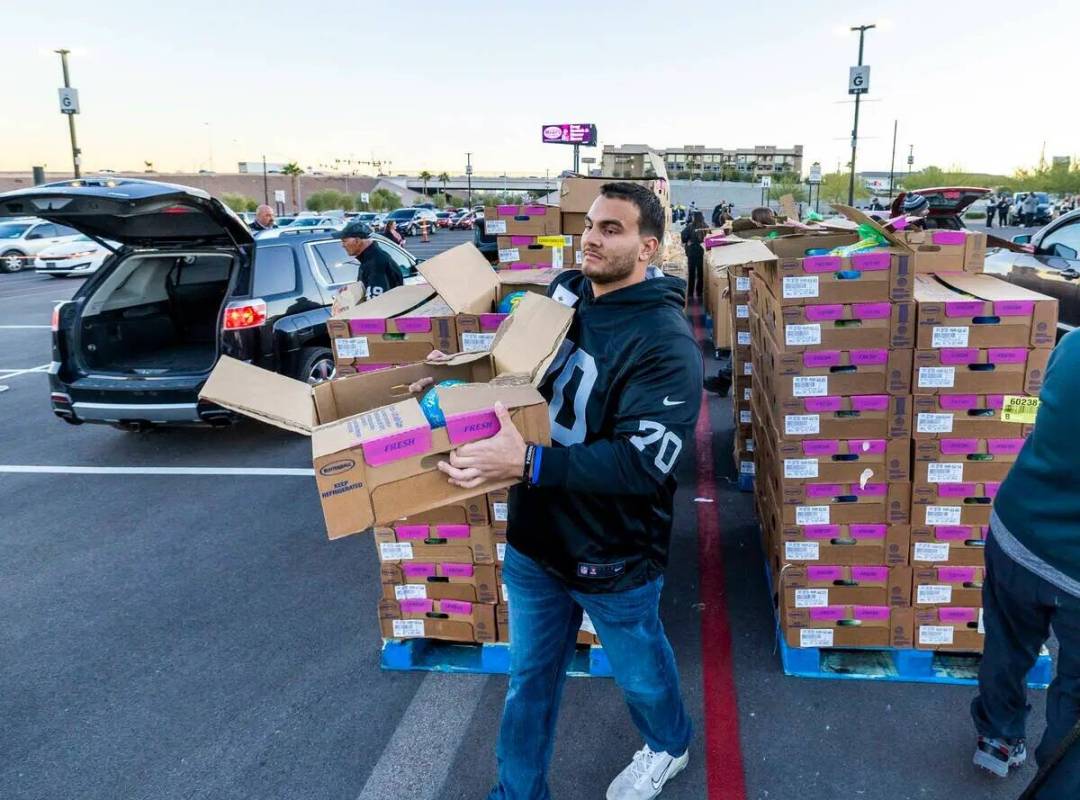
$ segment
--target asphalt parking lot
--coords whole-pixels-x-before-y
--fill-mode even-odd
[[[363,535],[327,542],[304,438],[247,421],[225,429],[174,428],[135,434],[98,426],[71,427],[53,416],[48,404],[49,318],[54,302],[69,297],[78,284],[32,274],[0,275],[0,387],[0,534],[0,797],[13,799],[346,798],[350,800],[483,800],[494,778],[494,742],[506,682],[505,677],[384,672],[379,669],[378,568],[373,546]],[[688,770],[663,791],[670,800],[771,799],[951,800],[1016,798],[1034,771],[1030,766],[1007,782],[987,778],[970,767],[969,687],[787,679],[780,671],[749,494],[739,493],[732,482],[730,401],[709,397],[711,457],[700,465],[709,482],[702,493],[694,457],[684,458],[663,611],[697,733]],[[561,800],[596,798],[641,744],[612,681],[602,679],[573,679],[565,692],[551,779],[552,795]],[[442,232],[425,246],[411,239],[408,248],[425,257],[470,235]],[[714,500],[720,530],[698,530],[697,498]],[[1041,694],[1033,697],[1032,734],[1043,727]],[[730,678],[737,706],[720,691]],[[706,686],[715,713],[705,718]]]

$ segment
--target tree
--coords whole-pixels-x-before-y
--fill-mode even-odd
[[[325,189],[311,194],[306,201],[306,206],[308,210],[319,212],[339,209],[350,212],[354,207],[354,200],[352,196],[333,189]]]
[[[145,173],[154,173],[153,162],[148,160],[144,160]]]
[[[847,204],[850,173],[844,172],[824,174],[819,189],[821,199],[830,204],[834,203]],[[861,181],[855,180],[855,200],[864,199],[870,196],[870,192]]]
[[[425,170],[420,173],[418,177],[422,181],[423,187],[423,194],[427,197],[427,186],[429,181],[432,180],[433,176],[429,171]]]
[[[796,203],[804,202],[806,198],[806,193],[804,187],[801,183],[790,179],[784,180],[778,180],[775,176],[768,192],[768,196],[770,200],[778,200],[785,195],[791,194]]]
[[[444,171],[439,174],[438,179],[442,185],[444,196],[446,193],[446,187],[450,179],[450,177],[446,171]]]
[[[403,204],[400,196],[391,190],[384,188],[378,188],[369,194],[369,206],[372,211],[391,211],[401,207]]]
[[[257,207],[257,203],[254,199],[238,193],[232,193],[226,192],[221,195],[221,200],[231,209],[237,212],[252,211]]]
[[[293,161],[286,164],[281,170],[282,174],[290,176],[292,189],[293,204],[295,212],[300,210],[299,200],[299,176],[303,174],[304,170],[299,166],[297,162]]]

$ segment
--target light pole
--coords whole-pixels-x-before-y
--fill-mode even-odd
[[[64,89],[61,93],[61,101],[62,113],[67,114],[73,160],[74,179],[81,179],[81,152],[77,144],[74,116],[78,111],[77,93],[74,94],[74,106],[70,108],[70,102],[68,98],[75,90],[71,89],[67,56],[71,51],[63,48],[53,51],[60,55],[61,59],[64,84]]]
[[[892,149],[892,155],[890,165],[889,194],[889,202],[891,208],[892,199],[894,191],[895,160],[896,144],[898,125],[898,120],[894,120],[894,131]]]
[[[857,90],[849,87],[849,92],[855,93],[855,102],[854,119],[851,143],[852,148],[849,185],[848,206],[854,205],[854,194],[859,113],[861,95],[866,89],[864,85],[861,89]],[[863,66],[864,37],[866,31],[877,27],[873,24],[852,27],[850,31],[859,31],[858,68]]]
[[[467,182],[467,187],[468,205],[471,212],[472,209],[472,196],[471,179],[472,175],[471,156],[471,152],[466,152],[467,160],[466,172]]]
[[[264,186],[264,204],[269,205],[269,198],[268,181],[266,157],[263,153],[262,158],[263,188]]]
[[[907,158],[908,174],[910,175],[912,168],[914,160],[913,155],[913,144],[909,144],[909,154]]]

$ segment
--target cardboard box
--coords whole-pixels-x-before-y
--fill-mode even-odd
[[[926,230],[910,228],[897,231],[896,235],[913,253],[913,261],[916,272],[931,273],[943,271],[968,271],[974,273],[982,273],[986,256],[987,238],[986,233],[969,230],[952,230],[936,229]]]
[[[914,567],[933,565],[979,566],[985,565],[985,544],[989,525],[959,525],[957,526],[914,526],[911,531],[911,562]]]
[[[396,287],[370,300],[354,305],[338,302],[334,314],[326,323],[337,366],[379,368],[422,360],[433,350],[457,352],[457,334],[454,309],[435,294],[429,285],[419,284]]]
[[[915,275],[915,287],[918,321],[917,348],[1052,348],[1056,340],[1058,313],[1058,300],[1004,281],[992,275],[960,272],[946,272],[933,275]]]
[[[601,187],[605,184],[615,182],[626,182],[643,185],[655,194],[665,208],[670,206],[670,195],[667,181],[663,178],[641,179],[625,179],[609,177],[566,177],[561,180],[559,207],[563,213],[575,213],[586,214],[600,193]]]
[[[850,565],[883,564],[887,566],[907,566],[908,560],[910,527],[905,525],[876,524],[815,525],[801,526],[780,524],[771,540],[775,545],[773,552],[774,570],[778,570],[785,564],[805,564],[812,563]]]
[[[498,602],[498,588],[494,565],[476,565],[467,563],[419,561],[399,563],[383,563],[380,568],[380,574],[383,585],[383,599],[397,601],[410,599],[463,600],[468,602],[492,604]]]
[[[1002,482],[1025,444],[1023,438],[993,439],[942,438],[938,439],[922,439],[915,442],[914,452],[915,470],[914,480],[918,483],[962,483],[966,481],[985,482]]]
[[[905,566],[890,567],[883,565],[835,565],[823,564],[805,565],[789,564],[784,566],[774,579],[778,584],[779,595],[785,610],[819,608],[834,605],[872,605],[906,607],[911,605],[912,581],[912,568]]]
[[[487,495],[488,513],[494,528],[506,530],[508,518],[508,500],[509,492],[505,489],[490,491]]]
[[[753,384],[752,375],[744,375],[740,373],[733,373],[732,380],[732,397],[742,400],[752,400],[752,390]]]
[[[881,524],[905,525],[910,523],[912,485],[908,483],[867,483],[863,488],[856,483],[813,484],[786,481],[774,469],[767,473],[759,472],[756,478],[758,482],[767,480],[773,483],[772,490],[781,503],[781,522],[786,525]]]
[[[461,352],[481,352],[491,349],[495,335],[499,327],[509,314],[499,312],[498,308],[503,299],[519,290],[546,296],[551,283],[563,271],[559,269],[523,269],[521,270],[507,270],[493,273],[495,282],[493,299],[489,306],[480,313],[461,313],[456,316],[456,321]],[[474,282],[480,286],[489,277],[477,275]],[[438,277],[433,274],[432,278],[438,281]]]
[[[945,607],[931,606],[915,608],[914,612],[915,632],[914,645],[916,649],[964,652],[982,652],[984,644],[985,636],[982,624],[982,609],[978,607]]]
[[[993,498],[1000,486],[999,482],[967,482],[963,483],[912,484],[912,525],[917,526],[980,526],[989,525]]]
[[[541,236],[558,235],[562,233],[559,208],[534,204],[524,205],[502,205],[484,208],[486,235],[525,236]]]
[[[838,605],[821,608],[788,609],[784,615],[782,627],[786,642],[791,647],[892,647],[904,649],[913,647],[913,612],[911,608],[880,606],[844,606]]]
[[[1051,352],[1045,349],[1027,349],[1021,348],[953,348],[934,350],[919,349],[914,351],[914,381],[913,392],[918,395],[953,394],[975,395],[996,394],[1038,396]]]
[[[755,417],[767,424],[777,440],[832,439],[848,439],[911,438],[912,400],[910,396],[871,395],[804,398],[768,398],[761,391],[752,395]]]
[[[330,538],[340,537],[469,498],[486,491],[512,485],[512,480],[463,491],[450,485],[435,465],[454,446],[491,435],[498,428],[492,405],[501,400],[526,440],[543,443],[550,440],[547,404],[534,386],[554,359],[572,318],[572,310],[554,301],[530,294],[501,328],[491,353],[458,354],[444,362],[419,364],[363,374],[314,386],[223,356],[200,392],[200,398],[275,426],[311,436],[316,480]],[[408,394],[407,386],[422,378],[463,380],[469,382],[441,392],[441,406],[447,421],[446,427],[431,428],[416,397]]]
[[[1034,426],[1002,421],[1003,395],[943,395],[918,395],[913,397],[915,424],[914,438],[918,440],[944,438],[1025,438]]]
[[[581,265],[582,260],[580,235],[563,234],[556,236],[497,236],[499,269],[555,269],[570,268]]]
[[[392,527],[375,527],[373,533],[380,561],[402,563],[415,560],[437,562],[451,561],[478,564],[496,564],[495,543],[491,527],[448,524],[421,525],[411,524],[396,524]]]
[[[982,605],[982,591],[985,570],[984,566],[920,566],[913,569],[913,583],[911,591],[912,604],[918,606],[970,606],[978,607]]]
[[[403,639],[408,638],[425,638],[467,642],[492,642],[496,641],[495,606],[458,600],[440,600],[416,598],[398,601],[384,599],[379,601],[379,617],[383,638]]]
[[[435,524],[439,523],[460,524],[475,526],[490,526],[490,521],[487,495],[482,494],[403,518],[397,521],[398,524]]]
[[[786,481],[834,483],[857,483],[865,477],[870,482],[907,482],[911,481],[910,458],[910,439],[825,439],[770,442],[768,446],[773,448],[781,474]]]

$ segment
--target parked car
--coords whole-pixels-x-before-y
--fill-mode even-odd
[[[449,229],[452,216],[451,212],[441,211],[436,213],[437,225],[440,228],[444,228]]]
[[[1053,204],[1047,192],[1034,192],[1037,199],[1037,204],[1034,222],[1037,225],[1047,225],[1053,218]],[[1008,225],[1015,226],[1022,224],[1022,203],[1028,192],[1018,192],[1013,195],[1012,202],[1008,214]]]
[[[489,261],[493,265],[498,262],[498,245],[496,235],[490,235],[486,233],[485,221],[482,214],[474,220],[473,229],[473,243]]]
[[[452,229],[463,230],[469,230],[473,229],[476,220],[484,218],[482,214],[478,215],[474,212],[470,211],[465,211],[458,215],[455,219],[452,225]]]
[[[15,273],[33,265],[35,257],[42,251],[48,248],[73,241],[80,235],[79,231],[35,217],[26,217],[21,219],[5,220],[0,226],[0,272]]]
[[[285,216],[275,217],[275,225],[278,227],[286,227],[290,225],[294,221],[299,217],[289,215]]]
[[[55,306],[52,322],[52,367],[49,376],[53,412],[70,423],[109,423],[125,429],[141,429],[158,423],[224,423],[232,419],[228,411],[199,400],[197,394],[222,353],[314,384],[333,375],[333,361],[325,322],[338,289],[357,280],[359,266],[327,232],[286,229],[273,238],[254,240],[248,227],[228,207],[199,189],[127,178],[59,182],[0,194],[0,218],[25,215],[31,207],[52,225],[70,225],[87,235],[118,242],[122,247],[66,301]],[[415,273],[416,258],[379,236],[375,244],[387,251],[406,277]]]
[[[353,215],[352,219],[358,220],[367,224],[374,230],[376,230],[376,220],[378,215],[374,212],[358,212]]]
[[[1058,338],[1080,326],[1080,209],[1064,214],[1034,234],[1023,234],[1012,238],[1012,243],[1020,247],[993,251],[988,255],[984,268],[986,272],[996,274],[1010,282],[1056,298],[1059,302]]]
[[[991,189],[978,187],[936,187],[902,192],[894,199],[889,214],[894,218],[902,214],[903,202],[908,195],[914,194],[926,197],[929,203],[929,214],[926,220],[926,227],[932,229],[943,229],[958,230],[966,228],[963,219],[964,212],[974,203],[990,193]]]
[[[35,271],[39,274],[44,274],[54,277],[65,277],[69,276],[84,277],[94,273],[108,257],[121,247],[117,242],[99,241],[85,235],[79,235],[71,241],[44,249],[37,256],[34,263]]]
[[[428,226],[428,234],[432,233],[436,228],[436,220],[434,212],[420,208],[400,208],[390,212],[383,225],[392,220],[397,223],[397,230],[404,236],[415,236],[421,234],[421,224],[426,222]]]
[[[294,228],[322,228],[333,227],[340,228],[344,227],[345,221],[342,217],[332,216],[306,216],[302,217],[298,217],[291,222],[287,227]]]

